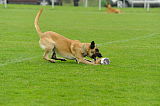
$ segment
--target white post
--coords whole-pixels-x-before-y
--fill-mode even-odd
[[[144,8],[147,8],[147,1],[145,0],[144,3]]]
[[[123,0],[123,6],[125,9],[125,0]]]
[[[7,7],[7,0],[4,0],[4,5],[6,9]]]
[[[88,0],[85,0],[85,7],[88,7]]]
[[[99,0],[99,10],[101,10],[101,0]]]
[[[131,1],[132,4],[131,3],[132,7],[133,9],[134,5],[134,1],[132,0],[132,3]]]
[[[150,4],[148,0],[147,5],[147,10],[148,12],[150,8]]]
[[[54,0],[52,0],[52,8],[54,8]]]

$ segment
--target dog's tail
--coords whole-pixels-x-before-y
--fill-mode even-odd
[[[34,22],[35,27],[37,32],[40,37],[44,34],[42,33],[38,23],[39,19],[40,16],[43,10],[44,9],[40,9],[39,12],[38,12]]]

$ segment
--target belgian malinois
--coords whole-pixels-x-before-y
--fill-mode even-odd
[[[117,13],[118,14],[122,12],[118,9],[112,8],[110,4],[108,4],[106,5],[107,9],[107,12],[110,13]]]
[[[96,64],[92,62],[85,59],[86,56],[91,58],[95,60],[96,60],[96,57],[102,57],[101,53],[100,53],[98,48],[96,46],[95,42],[93,41],[90,43],[82,43],[78,40],[72,40],[65,37],[55,32],[50,31],[44,32],[41,31],[38,23],[39,19],[40,16],[43,10],[42,8],[37,14],[37,16],[35,18],[35,22],[34,22],[36,30],[40,38],[39,43],[41,48],[44,49],[44,53],[43,57],[44,59],[53,63],[55,63],[55,60],[67,61],[65,60],[68,59],[72,59],[77,61],[79,63],[90,64],[94,65]],[[57,53],[66,59],[60,58],[58,58],[56,57],[56,53]],[[50,52],[54,52],[52,53],[52,57],[50,59],[49,56]]]

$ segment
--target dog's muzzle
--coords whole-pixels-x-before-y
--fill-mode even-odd
[[[98,55],[97,53],[97,57],[101,58],[102,56],[100,52]]]
[[[100,57],[102,57],[101,53],[95,53],[97,54],[93,54],[91,57],[91,58],[96,59],[96,57],[102,58]]]

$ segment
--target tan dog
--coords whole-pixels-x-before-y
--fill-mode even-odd
[[[112,8],[110,4],[108,4],[107,7],[107,12],[110,13],[120,13],[122,12],[118,9],[116,9]]]
[[[58,58],[56,57],[56,53],[60,54],[63,57],[67,59],[71,59],[75,60],[79,63],[89,64],[93,64],[94,65],[96,63],[93,63],[83,58],[86,56],[87,56],[91,58],[96,60],[96,57],[102,57],[102,56],[95,44],[93,40],[91,43],[81,43],[80,41],[76,40],[72,40],[65,37],[55,32],[49,31],[42,33],[38,24],[39,18],[43,10],[42,8],[37,14],[36,19],[35,17],[35,22],[34,22],[36,30],[40,38],[39,43],[42,49],[44,49],[44,55],[43,57],[44,59],[53,63],[57,60],[66,61],[65,59]],[[52,53],[53,51],[52,58],[48,58],[49,54],[52,50]]]

